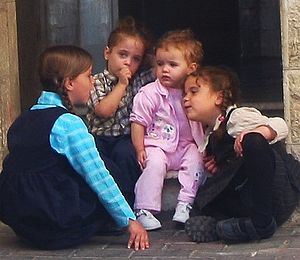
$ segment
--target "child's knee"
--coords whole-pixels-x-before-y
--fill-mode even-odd
[[[265,139],[263,135],[259,133],[255,133],[251,132],[251,133],[246,134],[243,139],[243,143],[242,144],[244,152],[248,152],[255,151],[259,152],[260,150],[264,150],[269,148],[269,144],[267,140]]]

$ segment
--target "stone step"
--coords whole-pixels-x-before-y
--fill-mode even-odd
[[[162,195],[162,211],[167,211],[174,210],[177,204],[177,199],[180,188],[180,186],[179,182],[177,178],[167,178],[169,179],[165,179],[164,184]]]

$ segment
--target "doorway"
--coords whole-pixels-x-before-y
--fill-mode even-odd
[[[212,0],[208,1],[204,0],[191,0],[187,1],[177,0],[123,0],[119,2],[119,17],[130,15],[147,26],[156,38],[160,37],[165,31],[176,29],[191,28],[203,44],[205,54],[204,61],[204,65],[224,65],[233,68],[239,75],[241,82],[241,102],[245,103],[270,105],[281,111],[283,98],[282,87],[282,74],[280,30],[279,1],[257,0],[248,1],[226,0]]]

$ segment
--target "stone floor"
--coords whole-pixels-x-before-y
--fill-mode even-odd
[[[180,260],[191,259],[228,259],[233,260],[254,259],[300,259],[300,228],[299,213],[295,214],[290,221],[280,228],[271,239],[263,240],[259,242],[255,242],[236,245],[227,245],[221,242],[205,243],[198,244],[190,241],[186,235],[182,227],[174,225],[170,220],[172,215],[172,211],[167,211],[159,216],[163,224],[163,228],[158,231],[154,231],[150,232],[151,245],[150,249],[142,251],[136,251],[126,248],[127,241],[128,237],[128,233],[118,236],[98,236],[91,239],[88,243],[75,247],[62,250],[46,251],[34,249],[17,238],[10,228],[0,222],[0,259],[30,259],[34,260],[41,259],[113,259],[117,260],[130,259],[150,259],[154,260],[167,259],[176,259]]]

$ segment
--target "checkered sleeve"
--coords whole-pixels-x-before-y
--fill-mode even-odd
[[[136,75],[132,84],[132,92],[134,97],[137,94],[141,87],[142,87],[149,83],[154,81],[156,77],[155,76],[153,69],[154,68],[151,68]]]
[[[73,168],[78,172],[97,195],[101,202],[118,224],[121,227],[127,226],[129,219],[135,219],[135,216],[122,194],[114,180],[106,168],[96,148],[93,137],[89,133],[82,120],[77,116],[70,114],[64,114],[58,118],[53,127],[50,137],[51,146],[59,153],[66,156]]]
[[[91,92],[90,95],[90,101],[95,108],[96,104],[106,96],[107,96],[106,85],[105,87],[105,82],[103,82],[103,74],[101,73],[99,73],[94,75],[94,87]]]

